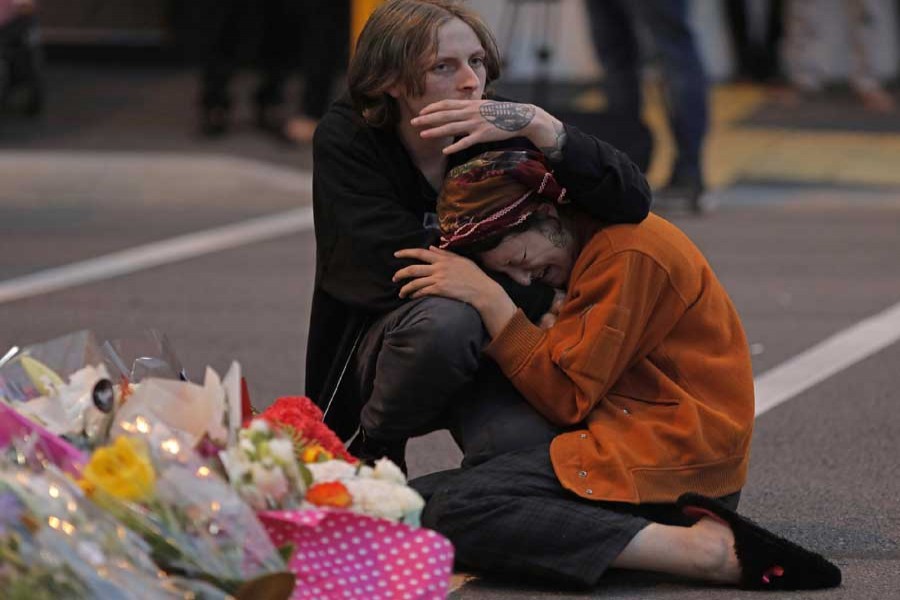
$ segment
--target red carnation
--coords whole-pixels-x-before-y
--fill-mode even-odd
[[[268,408],[259,415],[271,424],[284,430],[291,435],[295,442],[300,447],[314,443],[319,445],[336,457],[352,462],[356,462],[355,458],[348,453],[340,440],[333,431],[324,424],[322,411],[308,397],[280,397]]]

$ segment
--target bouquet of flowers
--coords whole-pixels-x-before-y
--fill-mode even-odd
[[[145,597],[187,590],[202,597],[220,598],[222,591],[241,598],[287,598],[325,598],[340,593],[358,597],[371,587],[397,597],[413,589],[428,597],[444,597],[453,561],[452,545],[438,534],[416,528],[425,501],[408,485],[402,471],[386,458],[365,466],[349,454],[335,434],[324,424],[321,410],[306,397],[282,397],[254,419],[239,364],[233,363],[223,379],[207,368],[202,384],[190,383],[164,336],[152,331],[137,339],[105,343],[100,351],[90,332],[80,332],[0,357],[0,448],[30,439],[47,459],[79,481],[65,498],[79,497],[79,511],[109,524],[130,547],[104,556],[132,556],[136,571],[151,573],[155,581],[112,592],[105,570],[100,583],[82,574],[83,565],[71,558],[60,559],[29,524],[35,518],[57,534],[61,531],[87,557],[95,534],[81,522],[54,512],[55,522],[25,511],[0,489],[0,590],[7,580],[29,581],[54,596]],[[353,527],[361,533],[348,539],[346,552],[338,540]],[[411,571],[407,559],[417,553],[422,558]],[[345,576],[352,555],[353,576]]]
[[[401,470],[390,460],[384,458],[376,461],[374,468],[366,465],[356,466],[337,459],[308,465],[314,482],[307,492],[306,501],[314,505],[345,508],[357,513],[394,520],[416,526],[425,503],[421,496],[409,486]]]
[[[240,425],[240,404],[230,410],[226,389],[233,390],[235,377],[239,380],[239,366],[235,364],[226,376],[224,385],[216,373],[208,369],[203,387],[188,383],[186,374],[165,336],[153,329],[139,335],[99,344],[91,331],[80,331],[21,349],[14,348],[0,360],[0,399],[53,433],[64,438],[77,447],[88,450],[107,443],[111,428],[116,421],[127,419],[137,412],[168,422],[173,427],[194,433],[199,438],[207,434],[223,445],[228,442],[226,426],[230,425],[235,431]]]
[[[272,428],[265,419],[255,419],[238,434],[238,443],[219,454],[230,482],[244,500],[257,510],[294,508],[300,505],[312,478],[310,472],[297,459],[293,440],[283,433]]]
[[[80,484],[90,498],[147,541],[155,562],[166,571],[212,582],[225,591],[238,595],[245,594],[248,584],[253,586],[255,597],[287,597],[293,585],[293,577],[285,571],[284,562],[251,509],[202,457],[192,450],[191,437],[170,429],[163,423],[136,414],[133,420],[119,422],[120,430],[113,431],[113,444],[95,450],[84,467]]]
[[[160,571],[150,558],[146,543],[84,498],[78,487],[57,468],[39,460],[39,455],[28,448],[31,441],[17,444],[0,458],[0,588],[5,598],[26,600],[87,597],[161,599],[196,597],[225,600],[225,593],[204,582],[168,577]]]
[[[416,527],[425,501],[407,485],[402,471],[388,459],[379,460],[372,466],[364,465],[348,454],[335,434],[323,423],[321,411],[306,397],[282,397],[249,424],[249,430],[274,431],[288,436],[294,441],[294,455],[299,461],[302,472],[309,474],[298,510],[267,510],[257,513],[272,539],[278,545],[290,544],[296,548],[288,563],[297,579],[293,600],[354,597],[446,598],[453,561],[453,548],[448,540],[434,532]]]
[[[302,506],[311,506],[340,508],[363,514],[416,524],[424,504],[423,499],[407,483],[404,474],[394,463],[385,458],[376,462],[374,468],[360,463],[347,452],[335,434],[324,424],[322,411],[307,397],[283,397],[278,399],[249,425],[251,429],[265,427],[257,424],[261,420],[267,422],[270,428],[290,436],[294,443],[294,454],[300,460],[302,470],[308,472]],[[288,508],[284,505],[268,508]]]

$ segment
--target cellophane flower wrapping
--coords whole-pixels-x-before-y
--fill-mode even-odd
[[[0,401],[0,449],[5,449],[28,439],[30,444],[38,446],[43,456],[61,470],[70,474],[77,475],[87,458],[86,454],[63,439],[55,435],[35,422],[22,415],[11,406]]]
[[[76,446],[85,449],[104,443],[113,410],[120,401],[121,395],[110,375],[102,352],[93,333],[89,331],[80,331],[22,348],[12,359],[0,366],[0,398],[20,413],[37,422],[53,434],[64,437]],[[98,406],[95,389],[100,381],[108,385],[109,393],[102,397],[109,403]]]
[[[180,598],[193,594],[197,597],[225,600],[224,592],[205,582],[165,576],[151,559],[149,546],[143,540],[85,498],[78,486],[43,455],[33,436],[20,438],[0,455],[0,587],[3,597],[12,600],[56,600],[62,598],[110,598],[158,600]]]
[[[113,435],[114,442],[109,446],[95,450],[83,471],[82,485],[90,497],[143,537],[150,545],[154,559],[165,570],[211,581],[228,591],[234,591],[241,583],[267,574],[284,572],[285,564],[252,510],[206,460],[194,452],[191,437],[167,427],[162,423],[137,415],[131,420],[121,422]]]

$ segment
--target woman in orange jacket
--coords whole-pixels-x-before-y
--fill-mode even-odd
[[[481,464],[423,480],[419,486],[429,499],[422,521],[447,535],[455,544],[459,561],[473,568],[592,586],[608,567],[658,571],[696,579],[774,589],[834,586],[840,582],[840,571],[824,559],[774,536],[733,512],[746,479],[754,414],[753,381],[748,345],[737,312],[703,255],[680,230],[655,214],[638,224],[605,225],[570,205],[541,153],[525,149],[488,151],[449,171],[436,206],[442,234],[440,248],[401,250],[396,256],[422,262],[397,271],[395,281],[405,281],[400,297],[441,296],[467,302],[477,309],[492,340],[486,350],[524,397],[544,417],[563,431],[549,443],[504,453]],[[534,326],[478,265],[459,253],[475,257],[485,268],[501,272],[523,284],[539,281],[566,290],[554,323]]]

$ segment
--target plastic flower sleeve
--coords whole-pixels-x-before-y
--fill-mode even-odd
[[[106,341],[102,346],[111,371],[117,375],[136,383],[150,377],[188,381],[186,371],[177,356],[166,335],[154,329],[149,329],[140,333],[114,340]]]
[[[119,422],[113,436],[118,444],[119,437],[142,441],[153,468],[152,491],[138,503],[115,498],[116,493],[123,493],[129,488],[112,476],[112,481],[97,482],[106,489],[95,495],[99,502],[117,513],[133,529],[141,533],[154,547],[154,556],[164,569],[210,580],[232,593],[248,580],[286,571],[284,563],[253,511],[221,477],[193,450],[190,437],[142,415],[134,415],[131,420]],[[134,464],[140,457],[131,462],[126,455],[125,464]],[[95,451],[92,461],[102,458]],[[84,470],[87,475],[90,462]]]
[[[27,445],[34,449],[34,453],[62,470],[76,476],[80,471],[81,466],[86,460],[86,456],[83,452],[29,419],[15,411],[12,407],[0,402],[0,449],[10,448],[14,451],[23,445]]]
[[[223,435],[222,423],[224,416],[224,409],[221,400],[221,387],[211,381],[209,387],[203,387],[193,383],[164,379],[151,378],[145,380],[135,388],[127,402],[115,415],[113,430],[120,430],[124,423],[134,422],[137,417],[142,417],[148,422],[158,422],[189,436],[189,447],[195,447],[207,433],[218,438]]]
[[[95,366],[103,365],[103,354],[93,333],[87,330],[82,330],[46,341],[26,346],[0,367],[0,397],[13,401],[23,402],[49,394],[54,385],[64,382],[70,375],[88,365]]]
[[[19,460],[29,452],[18,447],[0,457],[0,580],[5,598],[66,598],[75,597],[161,599],[182,598],[190,592],[202,593],[203,597],[215,599],[225,597],[222,591],[203,583],[171,579],[162,574],[150,558],[146,543],[84,498],[77,486],[58,469],[31,456],[26,460]]]
[[[102,354],[93,334],[88,331],[80,331],[59,338],[26,347],[4,363],[0,370],[0,396],[19,412],[40,423],[52,433],[65,437],[78,446],[88,448],[104,441],[112,413],[117,405],[116,390],[103,362]]]

